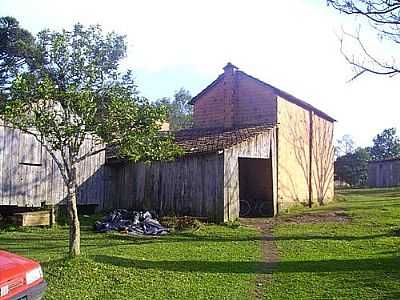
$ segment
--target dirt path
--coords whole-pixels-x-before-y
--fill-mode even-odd
[[[264,299],[264,295],[265,285],[270,284],[272,280],[272,273],[278,262],[279,258],[278,251],[273,237],[272,230],[274,223],[274,219],[256,218],[247,219],[241,219],[241,223],[246,226],[254,227],[260,231],[262,235],[262,255],[263,261],[260,265],[260,271],[256,277],[256,286],[252,298],[257,300],[260,299]]]
[[[263,261],[260,265],[260,271],[256,277],[256,287],[253,293],[253,299],[264,299],[264,292],[266,284],[271,284],[272,278],[272,273],[276,267],[279,261],[279,254],[273,236],[273,229],[274,225],[283,223],[290,224],[325,223],[329,222],[346,223],[351,222],[351,218],[341,209],[336,209],[331,211],[316,213],[314,212],[310,213],[296,214],[274,218],[243,218],[240,220],[243,225],[252,227],[258,229],[262,235],[262,255]]]

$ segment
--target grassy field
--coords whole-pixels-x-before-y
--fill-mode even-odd
[[[327,210],[341,209],[353,219],[349,222],[298,224],[292,224],[282,223],[275,228],[274,233],[282,260],[273,276],[273,282],[268,287],[265,292],[266,299],[400,299],[400,189],[372,190],[365,190],[340,191],[339,198],[343,200],[326,207],[313,209],[312,212],[319,213]]]
[[[67,229],[64,225],[53,228],[9,229],[0,231],[0,248],[39,260],[42,264],[50,288],[45,299],[251,299],[254,292],[257,274],[267,272],[260,267],[261,255],[261,235],[253,229],[242,227],[236,229],[225,226],[207,225],[196,231],[188,231],[158,238],[138,238],[115,234],[97,234],[92,231],[93,218],[82,218],[82,257],[71,260],[65,258],[67,251]],[[265,290],[265,299],[400,299],[400,189],[364,190],[342,191],[339,197],[342,201],[327,206],[280,217],[274,230],[274,234],[280,254],[280,262]],[[323,215],[330,211],[338,211],[350,216],[351,220],[327,222]],[[321,216],[309,222],[304,218],[310,214]],[[302,212],[301,218],[295,219]]]
[[[67,252],[67,228],[62,226],[56,228],[8,229],[0,232],[0,248],[39,260],[42,264],[49,289],[45,299],[217,299],[248,299],[255,284],[255,274],[258,270],[261,254],[259,233],[252,229],[244,228],[233,229],[226,226],[205,226],[197,232],[190,231],[157,238],[138,238],[115,234],[96,234],[91,229],[94,220],[82,218],[82,257],[72,260],[64,259]]]

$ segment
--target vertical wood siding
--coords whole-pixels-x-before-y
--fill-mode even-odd
[[[31,136],[20,131],[4,125],[0,122],[0,205],[9,205],[25,207],[40,207],[43,202],[47,205],[62,203],[66,197],[66,189],[63,180],[56,164],[48,152]],[[105,165],[105,153],[103,152],[90,157],[78,165],[78,204],[96,204],[103,208],[107,186],[110,182],[105,180],[106,176]],[[89,150],[93,141],[87,138],[81,150],[84,153]]]
[[[386,160],[388,161],[383,161],[369,162],[368,167],[368,186],[373,187],[387,187],[400,186],[400,160]]]
[[[266,159],[271,158],[274,162],[275,156],[275,137],[274,130],[270,130],[232,147],[224,150],[224,221],[230,220],[234,220],[239,217],[240,200],[239,197],[239,173],[238,158],[262,158]],[[273,172],[274,174],[276,172],[275,163],[272,163]],[[273,186],[277,185],[274,180],[275,175],[273,174]],[[275,188],[273,188],[274,193],[275,195]]]
[[[114,194],[110,203],[112,207],[135,209],[146,209],[159,211],[162,215],[190,215],[208,217],[212,220],[218,221],[222,221],[223,211],[223,178],[224,174],[223,165],[223,156],[216,154],[208,154],[206,155],[196,155],[183,157],[171,162],[154,162],[150,164],[138,163],[126,163],[116,167],[110,171],[112,178]]]

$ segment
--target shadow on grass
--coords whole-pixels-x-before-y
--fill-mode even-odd
[[[353,260],[335,260],[313,261],[297,261],[279,262],[277,268],[275,264],[261,262],[213,261],[165,261],[153,261],[132,259],[114,256],[100,255],[95,255],[90,257],[96,262],[120,267],[141,269],[146,270],[151,269],[155,270],[181,272],[225,273],[269,273],[273,267],[275,273],[290,273],[313,272],[317,273],[336,272],[369,271],[376,271],[395,272],[395,276],[400,279],[400,272],[398,267],[400,260],[399,256],[390,257]]]
[[[175,234],[159,237],[140,237],[118,234],[96,234],[82,237],[82,248],[92,249],[104,249],[122,246],[138,246],[165,243],[163,244],[180,243],[208,243],[206,242],[217,243],[244,242],[252,241],[273,240],[278,241],[283,240],[287,241],[306,240],[323,240],[350,241],[369,240],[388,237],[399,237],[400,233],[400,228],[395,228],[385,233],[359,236],[319,235],[296,235],[268,237],[256,236],[247,236],[243,237],[235,236],[203,236],[188,232],[179,234]],[[0,238],[0,247],[6,250],[19,252],[30,251],[39,251],[44,250],[54,252],[60,251],[68,246],[68,240],[67,236],[63,237],[53,236],[40,237],[33,234],[30,237],[28,233],[23,236],[7,237]]]

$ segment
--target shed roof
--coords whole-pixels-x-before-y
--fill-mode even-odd
[[[275,126],[272,124],[265,124],[261,125],[250,127],[228,129],[224,128],[196,128],[186,129],[174,132],[176,143],[181,146],[186,154],[205,153],[214,152],[225,149],[240,143],[269,130],[270,130]]]
[[[312,111],[317,115],[331,122],[335,122],[336,120],[327,114],[311,105],[305,101],[298,98],[259,79],[252,76],[240,70],[236,70],[237,74],[247,77],[268,88],[273,90],[276,94],[286,100],[306,109]],[[192,98],[189,104],[193,104],[203,95],[220,82],[223,78],[225,74],[221,74],[221,75],[198,94]]]
[[[238,128],[224,128],[220,127],[216,128],[193,128],[178,130],[180,131],[171,132],[174,137],[174,142],[178,145],[182,147],[185,155],[194,154],[203,154],[215,152],[226,149],[230,147],[243,142],[262,133],[272,130],[277,125],[273,124],[263,124],[261,125],[257,125]],[[115,162],[119,162],[123,161],[118,158],[117,155],[116,147],[108,145],[106,149],[106,158],[108,162],[114,161]],[[161,133],[165,134],[166,132]]]

